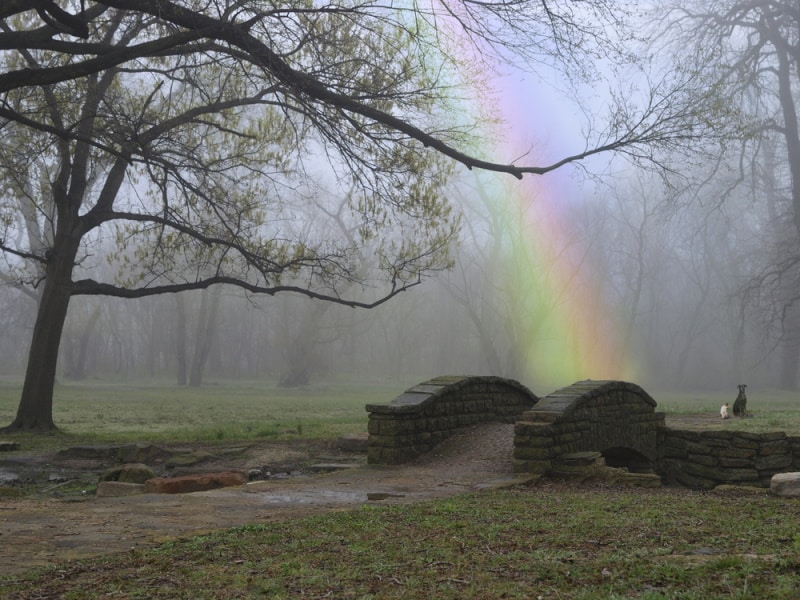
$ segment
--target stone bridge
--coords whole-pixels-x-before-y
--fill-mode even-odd
[[[641,474],[640,481],[663,482],[698,489],[707,489],[726,484],[768,487],[772,476],[780,472],[800,471],[800,437],[780,432],[757,433],[716,428],[703,430],[677,430],[666,426],[664,413],[656,412],[656,401],[638,385],[621,381],[580,381],[540,399],[516,381],[494,377],[440,377],[411,388],[387,404],[368,405],[369,417],[368,462],[382,464],[397,464],[409,461],[426,452],[462,427],[493,421],[514,423],[514,469],[518,472],[557,475],[582,464],[609,467],[625,467],[630,474]],[[624,478],[630,482],[638,478]]]
[[[426,381],[407,390],[387,404],[368,404],[365,409],[369,412],[368,435],[368,462],[378,464],[398,464],[409,461],[426,452],[461,428],[481,423],[494,422],[516,423],[524,411],[532,407],[539,400],[531,391],[517,381],[491,376],[470,377],[466,376],[443,376]]]
[[[600,452],[609,466],[624,466],[637,470],[651,470],[658,462],[658,431],[665,426],[665,414],[655,411],[656,401],[636,384],[619,381],[598,381],[586,380],[561,389],[543,398],[533,407],[522,415],[515,428],[514,453],[515,470],[519,472],[545,473],[550,471],[560,456],[589,451]]]

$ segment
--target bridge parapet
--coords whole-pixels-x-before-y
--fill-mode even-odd
[[[398,464],[409,461],[426,452],[461,428],[482,423],[495,422],[515,423],[523,412],[535,404],[539,400],[528,388],[514,380],[490,376],[446,376],[434,378],[410,388],[387,404],[369,404],[365,407],[369,414],[368,431],[368,462],[374,464]]]
[[[523,413],[521,420],[515,425],[514,456],[515,471],[521,472],[544,473],[551,469],[554,460],[565,454],[587,451],[609,451],[632,450],[654,464],[658,461],[657,435],[659,428],[664,427],[664,414],[655,412],[656,403],[650,395],[637,385],[621,381],[597,381],[585,380],[561,389],[543,398],[531,409]]]

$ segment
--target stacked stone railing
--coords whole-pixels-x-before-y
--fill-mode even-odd
[[[474,377],[460,376],[437,377],[407,390],[388,404],[369,404],[366,408],[369,414],[368,431],[368,462],[372,464],[398,464],[410,461],[425,453],[460,429],[476,424],[492,422],[516,423],[524,411],[535,405],[538,399],[530,390],[517,381],[491,376]]]
[[[659,449],[658,470],[666,482],[680,485],[694,489],[710,489],[723,484],[769,487],[772,476],[778,473],[789,471],[800,471],[800,437],[790,437],[783,432],[755,433],[740,431],[707,430],[703,431],[677,430],[666,428],[659,432]]]
[[[664,414],[655,412],[656,402],[641,388],[635,384],[618,381],[596,381],[586,380],[561,389],[543,398],[531,409],[525,412],[515,427],[514,448],[514,471],[544,474],[552,469],[554,461],[561,456],[580,452],[616,449],[631,449],[655,465],[658,457],[657,433],[664,425]]]

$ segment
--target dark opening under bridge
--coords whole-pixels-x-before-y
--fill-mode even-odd
[[[561,458],[584,452],[600,453],[608,466],[657,473],[663,481],[697,489],[709,489],[721,484],[768,486],[772,474],[800,469],[800,437],[791,437],[782,432],[758,433],[720,430],[675,430],[666,426],[664,413],[656,411],[656,401],[638,385],[622,381],[580,381],[540,399],[527,388],[516,381],[495,377],[439,377],[411,388],[387,404],[371,404],[366,407],[369,414],[369,462],[375,464],[398,464],[407,462],[428,451],[462,427],[489,422],[514,422],[514,467],[516,471],[541,474],[552,473]]]

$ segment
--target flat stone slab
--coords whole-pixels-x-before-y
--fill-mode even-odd
[[[202,474],[168,478],[153,478],[144,483],[144,493],[167,494],[179,494],[210,490],[234,486],[241,486],[247,484],[247,478],[245,474],[235,471]]]
[[[143,484],[148,480],[156,477],[156,473],[146,465],[139,463],[128,463],[108,469],[100,475],[100,482],[116,482],[138,484]]]
[[[100,481],[97,487],[96,496],[101,497],[120,497],[136,495],[144,493],[144,484],[129,483],[116,481]]]
[[[778,473],[771,478],[770,485],[770,491],[777,496],[786,497],[800,497],[800,472],[788,472],[786,473]]]
[[[0,441],[0,452],[7,452],[19,450],[20,446],[19,442],[5,441]]]

